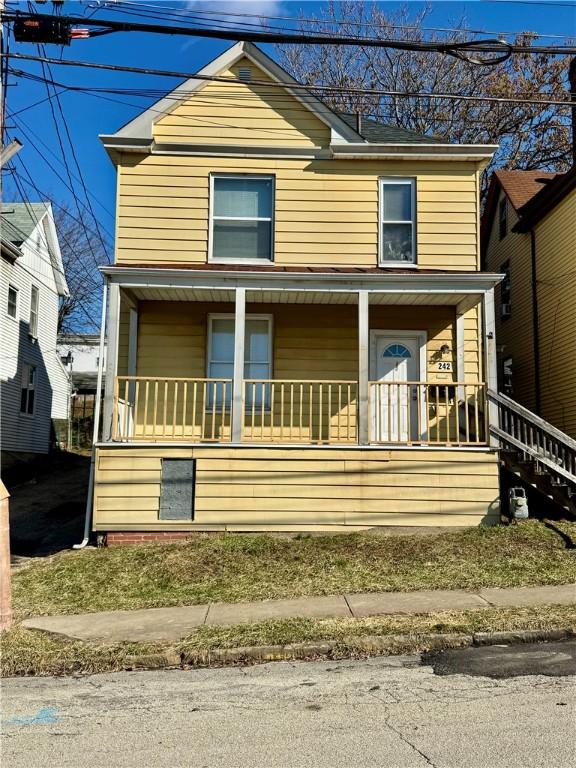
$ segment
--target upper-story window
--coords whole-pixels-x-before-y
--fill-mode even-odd
[[[389,177],[380,179],[379,226],[380,230],[379,235],[380,242],[379,255],[380,264],[395,263],[416,263],[416,180],[412,178]]]
[[[499,207],[499,240],[503,239],[507,233],[507,200],[505,196],[500,202]]]
[[[30,314],[29,319],[29,333],[32,337],[36,338],[38,334],[38,323],[39,301],[39,290],[36,285],[31,285],[31,292]]]
[[[260,262],[273,259],[274,178],[270,176],[248,176],[214,175],[211,178],[211,210],[209,258],[214,261]]]
[[[10,318],[17,319],[18,303],[18,290],[14,285],[8,284],[8,290],[7,313]]]

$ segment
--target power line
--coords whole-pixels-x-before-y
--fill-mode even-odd
[[[8,110],[7,115],[13,120],[20,131],[29,141],[31,146],[44,161],[61,182],[65,185],[68,190],[73,193],[73,191],[68,185],[65,180],[58,172],[36,145],[36,142],[43,146],[45,150],[51,154],[57,162],[64,167],[64,164],[38,134],[34,132],[26,122],[20,117],[16,119],[16,114]],[[93,193],[89,193],[105,212],[113,218],[115,218],[113,213],[109,211],[106,207]],[[114,235],[104,227],[104,231],[113,239]],[[61,91],[65,92],[66,88]],[[33,141],[30,136],[34,139]]]
[[[61,134],[52,99],[50,99],[49,105],[55,129],[56,135],[67,177],[69,182],[68,187],[71,192],[77,208],[79,219],[82,221],[81,203],[75,191],[71,173],[66,157]],[[97,265],[98,261],[93,247],[90,238],[87,239],[94,263]],[[49,84],[44,75],[47,93],[50,95]],[[42,61],[43,73],[44,73],[44,64]]]
[[[79,162],[77,156],[75,147],[71,137],[68,125],[59,96],[56,92],[54,85],[55,101],[59,111],[79,178],[85,196],[88,209],[94,221],[96,232],[108,261],[110,264],[110,258],[108,252],[108,247],[104,240],[99,227],[99,223],[92,206]],[[68,167],[67,159],[61,141],[58,123],[55,116],[52,101],[50,101],[50,106],[62,154],[62,158],[65,165],[70,183],[71,191],[78,205],[78,198],[73,188],[72,175]],[[45,56],[44,46],[38,45],[39,52]],[[51,80],[53,77],[50,66],[46,64]],[[41,62],[42,70],[44,75],[44,62]],[[47,81],[46,83],[47,93],[49,93],[49,86]],[[79,206],[78,208],[80,219],[82,216]],[[91,251],[94,253],[90,243]]]
[[[387,23],[378,23],[368,20],[364,21],[343,19],[329,19],[262,14],[263,13],[241,13],[226,11],[226,17],[237,18],[257,18],[261,20],[277,20],[297,22],[301,24],[309,24],[346,27],[355,26],[365,29],[385,30],[390,29],[448,33],[505,36],[521,36],[526,35],[535,39],[572,39],[572,35],[543,34],[525,30],[517,31],[500,31],[476,29],[465,27],[433,27],[417,25]],[[160,6],[123,0],[122,5],[107,3],[94,7],[95,12],[102,9],[128,15],[184,22],[193,24],[198,16],[203,17],[216,17],[213,22],[223,26],[227,22],[218,20],[219,14],[213,11],[194,8],[190,11],[163,4],[160,11]],[[236,25],[262,28],[260,24],[237,21]],[[296,27],[274,26],[271,28],[297,31]]]
[[[296,83],[274,83],[272,87],[269,82],[252,80],[249,84],[254,87],[273,88],[283,88],[290,91],[306,91],[314,93],[366,95],[367,96],[388,96],[404,98],[439,99],[495,103],[527,104],[573,108],[573,102],[566,100],[532,99],[464,95],[445,93],[431,93],[387,90],[339,86],[311,85]],[[189,73],[142,68],[68,60],[63,60],[19,54],[9,54],[12,59],[36,61],[43,61],[58,65],[127,72],[133,73],[184,79],[193,79],[213,82],[230,83],[240,83],[237,79],[218,76],[210,76],[197,73]],[[65,85],[52,81],[59,87],[63,87],[73,90],[77,89],[87,91],[86,87],[79,88]],[[187,92],[179,91],[180,98],[185,96]],[[31,75],[31,73],[20,72],[21,75]],[[110,89],[100,89],[110,92]]]
[[[188,27],[153,24],[145,24],[107,19],[89,19],[79,16],[57,16],[59,20],[71,25],[77,24],[97,28],[92,35],[114,32],[141,32],[188,36],[238,41],[238,37],[256,43],[284,43],[289,44],[358,46],[394,49],[408,51],[420,51],[440,53],[467,59],[470,63],[495,64],[504,60],[514,53],[539,54],[554,54],[576,53],[576,46],[537,46],[508,43],[504,40],[493,39],[466,41],[453,40],[442,42],[400,40],[391,38],[375,38],[359,36],[346,36],[305,33],[289,34],[285,33],[255,32],[247,30],[194,28]],[[5,21],[14,21],[17,19],[52,20],[56,17],[46,14],[27,14],[8,12],[1,15]],[[473,60],[466,55],[482,53],[495,54],[495,58],[486,60],[477,59]]]
[[[41,200],[45,199],[50,201],[52,205],[56,206],[77,223],[82,226],[85,232],[91,233],[95,235],[96,233],[87,226],[84,221],[74,215],[64,206],[57,202],[47,193],[40,190],[25,165],[20,155],[16,155],[14,159],[20,162],[23,168],[30,177],[30,181],[27,180],[14,168],[14,176],[18,176],[35,190]],[[101,265],[97,263],[98,268]]]

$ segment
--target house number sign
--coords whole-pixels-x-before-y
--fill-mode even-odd
[[[451,372],[452,370],[452,362],[448,361],[440,361],[438,362],[437,363],[437,370],[440,371],[447,372]]]

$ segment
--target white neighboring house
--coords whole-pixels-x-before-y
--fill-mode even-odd
[[[97,383],[100,349],[100,334],[82,334],[66,333],[58,336],[58,347],[60,358],[72,379],[72,391],[79,394],[96,395]],[[104,350],[103,371],[105,376],[106,364],[106,344]]]
[[[69,295],[52,209],[50,203],[3,203],[1,211],[0,241],[1,245],[0,274],[0,323],[1,345],[0,364],[1,416],[0,429],[2,464],[5,468],[14,460],[48,452],[51,444],[51,424],[53,419],[67,419],[69,403],[69,378],[57,354],[57,332],[60,299]]]

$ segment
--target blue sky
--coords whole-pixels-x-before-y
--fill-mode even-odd
[[[119,104],[89,95],[65,92],[60,98],[70,133],[87,187],[97,200],[91,201],[103,229],[112,234],[115,197],[115,171],[98,139],[98,134],[112,133],[152,102],[138,97],[113,96],[131,104]],[[68,47],[47,46],[47,55],[59,58],[193,72],[227,48],[230,42],[132,33],[120,33],[84,41],[75,41]],[[24,163],[42,194],[59,203],[71,203],[71,195],[46,162],[47,159],[61,175],[65,174],[51,112],[47,103],[29,107],[47,95],[42,84],[11,77],[7,100],[9,137],[18,136],[24,143],[17,165]],[[576,34],[576,5],[540,2],[529,3],[474,0],[466,2],[433,2],[427,26],[449,26],[465,15],[471,28],[507,32],[531,30],[541,34],[556,35]],[[171,0],[163,5],[205,9],[220,13],[231,12],[288,16],[295,19],[301,13],[308,16],[318,14],[323,3],[279,0],[229,0],[225,2],[181,3]],[[163,78],[53,66],[53,75],[56,80],[70,85],[162,88],[170,90],[180,81]],[[93,13],[87,3],[66,1],[63,12],[78,15]],[[383,9],[392,10],[406,4],[414,14],[425,4],[418,2],[401,3],[381,2]],[[37,55],[36,46],[12,42],[10,51]],[[40,74],[39,65],[29,62],[13,62],[13,66]],[[101,10],[95,18],[122,18],[120,12]],[[9,8],[26,10],[27,4],[7,2]],[[7,178],[5,200],[15,190]],[[29,187],[25,186],[31,201],[40,196]],[[48,3],[36,7],[42,12],[50,12],[52,6]],[[38,143],[29,129],[42,139],[46,147]],[[69,157],[72,170],[76,174],[73,162]],[[18,113],[12,120],[10,112]]]

